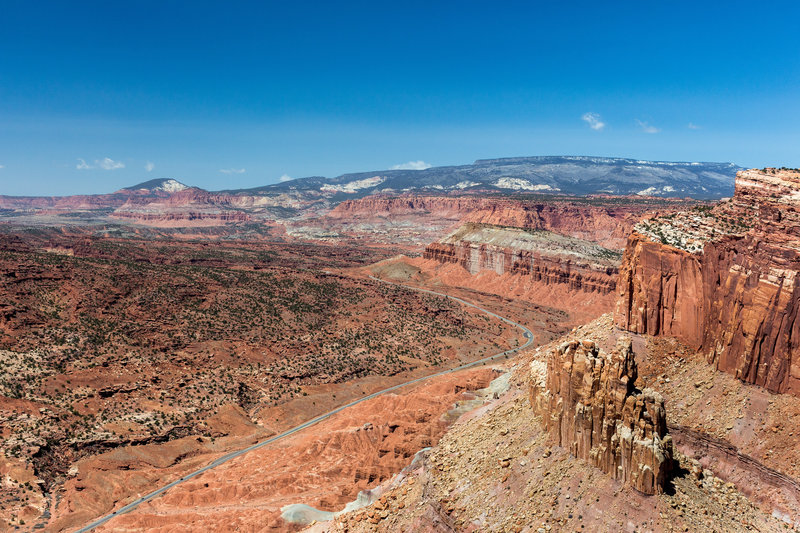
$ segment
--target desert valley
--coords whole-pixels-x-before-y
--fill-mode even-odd
[[[743,169],[730,164],[649,162],[615,158],[553,157],[477,161],[474,165],[301,179],[255,189],[209,192],[165,177],[107,194],[58,197],[0,197],[0,484],[0,523],[4,530],[85,531],[782,531],[800,526],[800,396],[800,293],[794,279],[800,267],[800,170]]]

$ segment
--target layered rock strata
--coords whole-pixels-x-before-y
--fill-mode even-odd
[[[440,195],[434,196],[408,194],[400,195],[377,194],[362,198],[343,201],[327,215],[328,222],[336,224],[345,221],[367,221],[377,219],[409,220],[413,219],[420,222],[432,220],[470,223],[538,230],[545,230],[593,242],[614,250],[622,250],[634,225],[644,217],[658,211],[684,209],[687,202],[677,200],[615,197],[585,199],[581,202],[561,197],[549,198],[545,200],[529,200],[471,195],[455,196]]]
[[[140,224],[157,226],[194,225],[214,225],[250,221],[251,217],[244,211],[237,209],[233,197],[228,195],[211,193],[195,188],[189,188],[175,193],[167,197],[161,198],[137,197],[128,199],[124,204],[111,213],[111,218],[122,219]]]
[[[701,350],[715,367],[774,392],[800,393],[800,288],[795,281],[800,270],[800,171],[765,169],[740,172],[737,177],[735,197],[710,209],[697,209],[670,217],[659,217],[640,223],[629,239],[620,272],[615,320],[619,327],[637,333],[674,336],[693,348]]]
[[[550,231],[569,236],[594,242],[611,249],[622,250],[633,226],[655,206],[643,202],[636,205],[627,205],[620,199],[619,204],[599,205],[564,201],[560,202],[537,202],[533,203],[515,202],[495,202],[471,213],[465,217],[464,222],[471,222]],[[663,201],[658,207],[666,208],[672,203]]]
[[[484,270],[491,270],[501,275],[506,273],[525,276],[544,285],[565,284],[571,290],[607,294],[615,291],[618,272],[618,254],[595,244],[545,231],[533,231],[480,224],[466,224],[447,237],[426,247],[423,257],[443,263],[457,263],[472,275]]]
[[[563,344],[548,355],[545,372],[541,362],[533,362],[530,397],[534,411],[541,416],[544,429],[556,444],[569,450],[572,455],[586,461],[615,478],[646,494],[662,493],[667,484],[669,473],[672,467],[672,438],[667,434],[666,414],[661,396],[652,390],[636,390],[637,367],[629,339],[622,339],[616,349],[610,354],[601,353],[594,343],[589,341],[572,341]]]

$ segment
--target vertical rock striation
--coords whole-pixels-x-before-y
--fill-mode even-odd
[[[543,285],[564,284],[572,291],[593,292],[607,294],[615,292],[620,254],[595,243],[542,230],[531,230],[474,223],[467,223],[445,238],[426,247],[423,257],[442,263],[458,264],[471,274],[476,274],[483,270],[490,270],[500,275],[507,274],[520,275]]]
[[[542,416],[544,429],[558,445],[566,448],[575,456],[588,462],[617,479],[646,494],[653,494],[662,492],[668,480],[668,474],[672,467],[672,441],[667,432],[666,417],[662,399],[659,394],[649,390],[642,391],[635,388],[637,369],[629,339],[623,339],[611,354],[601,354],[593,342],[569,341],[551,352],[547,360],[545,373],[541,363],[532,365],[531,403],[536,413]]]
[[[710,209],[698,209],[671,217],[659,217],[639,224],[629,239],[620,271],[615,319],[616,325],[629,331],[654,335],[671,335],[705,354],[710,364],[747,382],[762,386],[773,392],[800,394],[800,290],[796,281],[800,266],[800,171],[766,169],[740,172],[737,177],[735,197]]]
[[[686,344],[699,349],[702,340],[701,315],[702,311],[699,305],[702,299],[703,289],[702,263],[698,256],[687,251],[655,242],[638,233],[630,235],[624,255],[617,284],[618,298],[615,316],[616,325],[629,331],[653,335],[667,335],[676,337]]]

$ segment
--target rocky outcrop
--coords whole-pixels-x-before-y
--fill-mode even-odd
[[[588,462],[617,479],[646,494],[661,493],[665,488],[672,465],[672,441],[667,432],[666,417],[662,397],[654,391],[636,389],[637,368],[629,339],[623,339],[612,353],[604,354],[590,341],[572,341],[563,344],[548,355],[545,373],[540,362],[532,364],[531,403],[535,412],[541,416],[544,429],[558,445],[566,448],[576,457]]]
[[[532,229],[542,229],[598,243],[605,247],[613,249],[622,249],[633,227],[652,206],[646,205],[633,206],[627,205],[589,205],[585,203],[561,202],[542,202],[532,203],[510,202],[497,202],[469,214],[463,221]]]
[[[618,254],[592,243],[545,231],[534,231],[472,223],[463,226],[447,237],[426,247],[423,257],[442,263],[456,263],[472,275],[484,270],[491,270],[500,275],[507,274],[524,276],[531,281],[545,285],[564,284],[572,291],[611,293],[616,289]]]
[[[538,230],[545,230],[597,243],[607,248],[621,250],[634,225],[645,216],[658,210],[669,210],[686,204],[682,201],[616,197],[596,198],[582,202],[561,198],[534,201],[497,196],[489,197],[470,195],[452,196],[394,195],[378,195],[343,201],[326,216],[334,224],[349,220],[366,221],[381,218],[401,218],[416,217],[423,219],[449,220],[470,223]]]
[[[433,243],[426,247],[423,257],[443,263],[452,263],[460,265],[472,274],[485,270],[492,270],[499,274],[509,273],[522,275],[545,285],[564,284],[571,290],[607,294],[615,290],[617,269],[611,266],[602,271],[596,271],[584,265],[555,257],[548,257],[533,251],[498,247],[485,244],[465,243],[454,244],[450,243]]]
[[[747,382],[760,385],[774,392],[800,393],[800,289],[795,282],[800,266],[800,172],[767,170],[739,172],[734,198],[709,210],[688,212],[673,218],[657,218],[641,224],[629,240],[620,272],[615,322],[620,328],[639,333],[674,336],[693,348],[703,351],[711,364]]]
[[[702,266],[698,257],[686,251],[654,242],[639,233],[634,233],[629,237],[617,284],[619,297],[615,317],[618,326],[629,331],[654,335],[668,335],[676,337],[688,345],[699,348],[702,336],[700,321],[701,310],[697,303],[701,301],[703,291]]]

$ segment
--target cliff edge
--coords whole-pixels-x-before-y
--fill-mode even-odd
[[[690,346],[703,352],[710,364],[747,382],[762,386],[773,392],[800,394],[800,290],[795,282],[800,263],[800,170],[768,169],[738,172],[735,196],[712,207],[698,207],[683,213],[654,218],[637,224],[624,253],[618,284],[615,322],[620,328],[639,333],[674,336]]]

